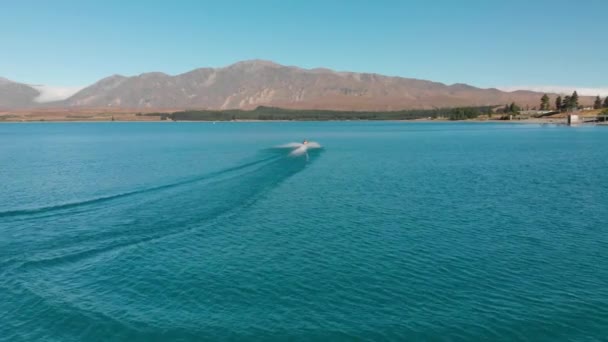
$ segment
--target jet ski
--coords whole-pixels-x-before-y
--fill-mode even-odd
[[[302,155],[307,153],[309,149],[312,149],[321,148],[321,146],[318,142],[309,141],[305,139],[302,143],[295,143],[297,142],[290,143],[280,146],[280,147],[284,148],[288,148],[292,149],[292,150],[289,155],[292,156],[297,156]]]

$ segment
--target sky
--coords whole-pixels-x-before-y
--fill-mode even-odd
[[[131,75],[154,71],[177,74],[201,67],[222,67],[241,60],[261,59],[308,68],[321,67],[344,71],[367,72],[437,81],[448,84],[465,83],[480,87],[568,91],[572,88],[584,89],[584,93],[608,95],[608,55],[607,32],[608,0],[553,1],[547,0],[437,0],[417,1],[313,0],[187,1],[133,0],[129,1],[107,0],[24,0],[16,1],[0,0],[0,77],[35,85],[64,94],[114,74]]]

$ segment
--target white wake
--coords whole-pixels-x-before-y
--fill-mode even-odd
[[[291,156],[297,156],[302,155],[308,152],[308,150],[321,148],[320,144],[316,142],[311,141],[306,143],[301,143],[293,142],[278,146],[279,148],[292,149],[290,153]]]

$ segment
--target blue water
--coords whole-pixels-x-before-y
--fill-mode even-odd
[[[608,334],[608,128],[466,123],[325,122],[321,123],[57,123],[0,124],[0,340],[89,341],[316,340],[459,340],[600,341]],[[274,146],[307,138],[324,145],[307,157],[291,157]]]

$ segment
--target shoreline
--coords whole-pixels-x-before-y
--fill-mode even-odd
[[[405,123],[490,123],[533,124],[542,124],[565,125],[567,120],[550,120],[536,119],[514,120],[429,120],[423,119],[401,120],[365,120],[360,120],[222,120],[218,121],[208,120],[179,120],[175,121],[169,120],[116,120],[112,121],[104,120],[0,120],[0,124],[5,124],[58,123],[178,123],[182,122],[193,123],[238,123],[289,122],[382,122]],[[596,125],[603,125],[606,123],[596,123]]]
[[[469,107],[378,111],[371,112],[324,110],[311,109],[307,110],[294,110],[271,107],[258,106],[255,110],[243,110],[239,109],[221,110],[144,111],[136,112],[131,109],[78,109],[69,110],[53,109],[23,110],[0,110],[0,123],[58,122],[62,123],[107,122],[257,122],[378,122],[420,122],[424,123],[451,122],[539,124],[567,124],[566,113],[551,112],[543,116],[533,116],[529,113],[516,113],[509,115],[490,112],[494,110],[492,106],[478,107]],[[589,121],[602,114],[597,110],[586,110],[575,113]]]
[[[191,123],[195,122],[204,123],[248,123],[277,122],[382,122],[405,123],[477,123],[516,124],[557,125],[566,125],[568,120],[564,117],[530,118],[509,120],[478,118],[459,120],[421,118],[417,119],[339,119],[317,120],[295,119],[291,120],[279,119],[245,119],[223,120],[161,120],[160,117],[127,115],[122,116],[116,115],[112,117],[104,116],[93,117],[89,119],[81,118],[67,118],[62,115],[38,117],[17,116],[3,117],[0,114],[0,124],[37,123],[172,123],[187,122]],[[589,122],[577,124],[580,125],[594,125],[607,126],[608,122]]]

